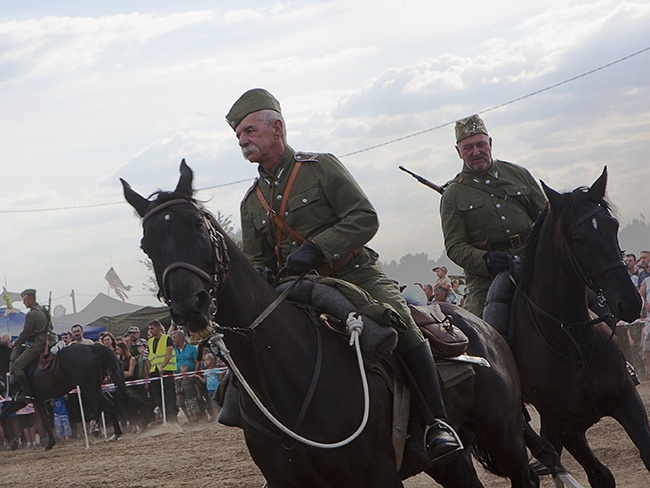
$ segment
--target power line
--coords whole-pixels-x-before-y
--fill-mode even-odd
[[[543,88],[538,90],[480,111],[479,113],[486,113],[507,106],[561,86],[570,83],[608,68],[646,52],[650,50],[650,46],[593,69],[582,73],[573,77]],[[383,147],[447,127],[455,123],[455,121],[451,121],[433,127],[352,152],[341,155],[340,158],[344,158]],[[122,204],[126,203],[123,200],[118,202],[113,202],[74,206],[50,208],[22,210],[0,210],[0,214],[19,213],[32,213],[82,209]],[[235,185],[240,183],[252,181],[254,178],[245,179],[198,189],[196,191],[201,191]]]
[[[577,80],[620,63],[638,55],[642,54],[650,50],[650,46],[641,50],[618,59],[614,61],[596,68],[573,77],[522,96],[500,104],[481,111],[479,113],[486,113],[497,109],[523,100]],[[437,130],[455,123],[455,121],[451,121],[437,126],[382,143],[342,155],[341,157],[346,157],[389,145],[398,142],[427,133]]]

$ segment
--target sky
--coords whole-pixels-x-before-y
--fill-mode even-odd
[[[145,305],[160,304],[142,287],[149,277],[139,245],[142,225],[123,199],[119,177],[143,195],[175,187],[182,157],[194,171],[197,195],[211,211],[230,216],[239,228],[239,202],[257,174],[255,166],[244,160],[224,117],[235,100],[248,88],[265,87],[279,99],[287,126],[289,144],[296,150],[334,153],[348,167],[376,207],[382,227],[370,244],[386,263],[409,253],[426,253],[433,259],[445,253],[439,216],[439,195],[397,169],[400,164],[441,185],[456,175],[462,164],[454,148],[453,121],[475,113],[481,114],[492,137],[494,157],[521,164],[554,189],[565,191],[594,182],[607,164],[609,175],[608,195],[623,226],[647,213],[648,153],[650,142],[650,3],[644,0],[549,0],[545,2],[475,1],[454,2],[362,0],[250,2],[206,1],[17,2],[0,0],[0,128],[4,174],[0,196],[0,279],[11,292],[36,287],[40,300],[72,310],[72,289],[78,311],[98,293],[109,293],[104,276],[110,267],[131,287],[129,302]]]

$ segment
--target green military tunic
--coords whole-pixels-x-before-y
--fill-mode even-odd
[[[412,320],[404,299],[396,285],[382,272],[377,253],[365,246],[376,233],[379,225],[376,211],[358,184],[339,160],[331,154],[295,152],[291,147],[287,147],[273,175],[269,175],[259,167],[260,176],[245,196],[240,206],[244,252],[254,266],[267,266],[277,273],[279,269],[275,251],[276,228],[254,190],[258,187],[274,212],[278,212],[282,201],[289,176],[297,161],[303,161],[291,191],[284,216],[285,222],[301,236],[317,243],[324,256],[322,264],[334,265],[353,251],[362,248],[348,263],[333,272],[331,276],[351,282],[361,287],[377,300],[391,305],[408,325],[403,329],[398,329],[399,338],[398,347],[399,351],[406,351],[424,340],[420,331]],[[298,243],[282,232],[280,248],[283,266],[288,255],[299,247]]]
[[[545,198],[534,178],[525,168],[512,163],[494,160],[489,170],[484,173],[477,173],[464,165],[462,172],[449,183],[441,198],[440,211],[446,251],[449,258],[464,269],[469,294],[465,302],[465,308],[480,317],[482,313],[488,289],[492,280],[484,259],[487,249],[509,252],[513,257],[522,251],[524,245],[518,237],[526,234],[545,205]],[[506,201],[488,192],[467,186],[460,182],[464,179],[468,179],[488,190],[492,188],[513,200]]]
[[[16,340],[15,347],[20,347],[26,342],[31,342],[31,347],[24,351],[15,361],[13,366],[13,370],[16,375],[25,375],[24,369],[32,362],[35,361],[44,350],[48,334],[48,320],[45,311],[41,305],[34,303],[25,317],[25,323],[22,331]]]

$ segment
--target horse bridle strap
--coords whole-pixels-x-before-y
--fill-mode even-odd
[[[202,278],[211,283],[215,281],[215,276],[212,276],[207,273],[199,268],[189,263],[181,262],[176,262],[171,264],[163,271],[162,281],[165,285],[168,273],[176,269],[180,268],[188,270],[193,272],[198,275]]]
[[[190,205],[199,212],[207,230],[212,247],[215,264],[215,273],[211,275],[194,265],[184,262],[175,262],[166,267],[162,274],[160,286],[162,295],[168,304],[170,299],[167,292],[166,281],[170,272],[177,269],[184,269],[192,272],[210,284],[210,294],[214,302],[225,285],[228,272],[228,252],[223,235],[217,229],[210,213],[198,205],[192,200],[180,198],[176,198],[165,202],[148,211],[142,218],[143,228],[148,219],[159,212],[172,206],[185,204]]]
[[[569,257],[571,264],[576,272],[585,282],[591,289],[595,284],[593,279],[613,269],[621,266],[625,267],[625,263],[621,260],[610,263],[594,271],[588,272],[581,266],[576,258],[574,253],[566,241],[565,244],[565,248]],[[587,220],[600,212],[604,211],[604,208],[600,205],[598,205],[587,212],[578,219],[577,220],[570,229],[569,232],[571,234],[581,225]]]

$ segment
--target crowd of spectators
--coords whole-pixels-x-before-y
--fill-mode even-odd
[[[106,393],[114,402],[123,430],[128,433],[139,433],[162,423],[162,400],[159,386],[155,388],[157,370],[149,360],[153,327],[149,324],[146,329],[149,340],[141,338],[142,330],[137,326],[131,326],[125,334],[116,336],[108,331],[101,332],[96,342],[113,350],[122,364],[129,394],[125,395],[119,389],[109,388]],[[176,408],[182,411],[188,422],[215,421],[219,408],[212,398],[226,369],[224,363],[210,352],[186,342],[184,331],[172,325],[168,331],[173,339],[173,346],[169,363],[176,366],[170,374],[172,388],[165,390],[165,395],[173,398],[172,403],[174,409],[167,408],[167,421],[177,421]],[[77,393],[71,393],[48,402],[57,442],[64,443],[72,438],[83,437],[83,427]],[[46,432],[39,415],[35,415],[33,405],[29,404],[11,417],[9,422],[12,437],[19,440],[19,448],[31,448],[46,441]],[[60,341],[51,349],[56,352],[65,347],[72,347],[76,344],[93,344],[92,340],[84,338],[83,326],[76,324],[71,329],[60,334]],[[0,426],[0,449],[7,448],[8,444],[5,434]],[[7,334],[3,334],[0,343],[0,352],[4,352],[4,343],[11,341]],[[112,383],[108,374],[104,382]],[[153,326],[162,325],[156,320]],[[4,362],[4,353],[0,358]]]
[[[642,250],[638,256],[634,253],[625,253],[624,260],[630,278],[637,288],[643,299],[644,305],[640,319],[630,324],[623,322],[618,323],[616,334],[626,359],[633,367],[640,378],[650,380],[650,255],[650,251]]]

